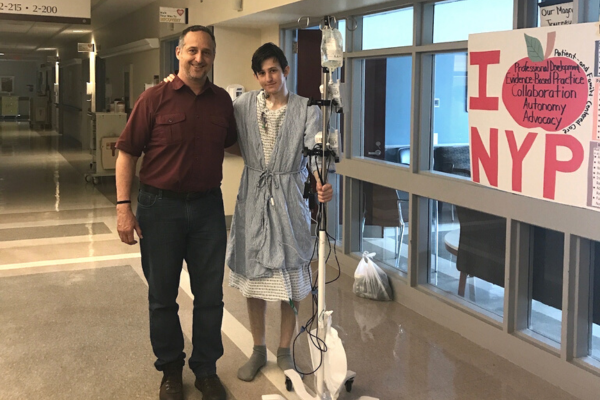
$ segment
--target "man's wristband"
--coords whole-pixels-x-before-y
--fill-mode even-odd
[[[117,201],[116,203],[117,205],[122,204],[127,204],[131,203],[131,200],[120,200],[122,201]]]

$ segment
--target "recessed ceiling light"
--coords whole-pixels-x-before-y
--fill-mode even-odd
[[[72,30],[73,33],[84,33],[87,31],[83,30]]]
[[[52,51],[57,50],[56,48],[52,47],[48,47],[46,48],[38,48],[37,51]]]

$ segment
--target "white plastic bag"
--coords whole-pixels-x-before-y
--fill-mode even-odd
[[[382,301],[388,301],[392,300],[393,295],[389,280],[389,278],[385,272],[374,263],[371,257],[375,256],[376,253],[369,253],[365,251],[361,260],[359,263],[354,275],[355,279],[353,287],[353,291],[357,296]]]

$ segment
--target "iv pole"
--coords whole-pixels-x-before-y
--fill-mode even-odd
[[[319,346],[325,346],[327,324],[326,317],[325,291],[326,283],[326,247],[328,243],[328,237],[326,229],[326,206],[322,203],[318,234],[319,244],[318,248],[317,321],[317,334]],[[328,84],[332,72],[328,67],[323,67],[323,81],[322,100],[311,103],[321,105],[322,117],[322,153],[315,156],[321,157],[320,176],[322,186],[327,184],[328,158],[333,157],[328,147],[329,121],[330,116],[329,109],[332,105],[332,100],[328,99],[329,95]],[[316,396],[309,395],[298,372],[292,369],[284,371],[286,378],[290,380],[297,395],[303,400],[328,400],[332,398],[325,384],[325,351],[320,349],[322,362],[316,373]],[[348,370],[343,384],[350,393],[356,374],[353,371]],[[263,395],[261,400],[286,400],[282,395]],[[326,27],[333,28],[330,21],[335,17],[325,16],[322,23]],[[363,396],[358,400],[379,400],[368,396]],[[308,344],[314,346],[310,339]]]

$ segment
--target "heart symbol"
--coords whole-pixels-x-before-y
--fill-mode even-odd
[[[182,16],[183,15],[185,11],[182,9],[178,9],[177,12],[179,16]]]

